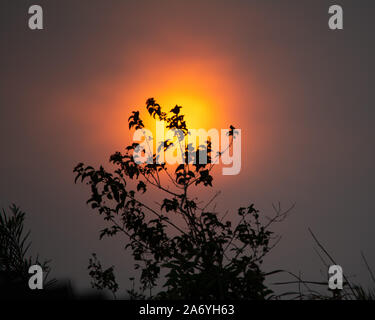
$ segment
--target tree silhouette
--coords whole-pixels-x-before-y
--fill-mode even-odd
[[[211,142],[195,147],[189,143],[184,149],[183,155],[185,163],[174,167],[158,162],[158,156],[155,152],[147,163],[139,163],[134,159],[135,151],[139,144],[135,143],[126,147],[125,153],[117,152],[110,156],[110,162],[116,167],[112,172],[106,171],[102,166],[98,169],[79,163],[73,171],[76,175],[75,182],[79,179],[91,187],[91,196],[87,202],[103,216],[108,226],[100,231],[100,238],[114,236],[120,233],[126,236],[126,248],[130,248],[135,261],[135,269],[140,270],[140,293],[133,288],[127,292],[134,298],[175,299],[265,299],[273,292],[263,284],[267,274],[260,269],[264,257],[280,239],[269,230],[272,224],[283,220],[289,212],[277,208],[273,217],[262,217],[253,204],[238,209],[237,216],[227,220],[209,208],[216,195],[202,207],[196,199],[189,195],[190,188],[204,188],[212,186],[213,181],[212,170],[216,159],[221,157],[222,153],[213,154]],[[165,122],[168,129],[175,130],[175,140],[164,140],[157,148],[165,151],[172,146],[181,145],[181,141],[188,136],[188,128],[180,106],[176,106],[168,112],[164,112],[161,106],[151,97],[146,102],[146,108],[150,117]],[[103,271],[95,256],[90,261],[90,273],[93,277],[93,286],[101,289],[108,288],[114,293],[118,290],[112,267]],[[144,129],[144,124],[140,117],[140,111],[134,111],[129,118],[129,129]],[[152,193],[151,188],[161,191],[163,195],[158,205],[151,206],[145,199],[144,194]],[[229,152],[235,138],[235,129],[232,125],[229,130],[230,142],[229,147],[223,152]],[[207,162],[200,161],[202,153],[207,155]],[[157,288],[158,292],[153,295],[152,290]]]

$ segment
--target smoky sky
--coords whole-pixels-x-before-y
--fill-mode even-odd
[[[170,1],[5,1],[0,3],[0,174],[0,204],[3,208],[14,202],[27,212],[27,226],[32,230],[33,252],[52,260],[53,275],[58,278],[71,279],[76,286],[83,289],[90,286],[87,268],[90,252],[96,252],[105,265],[115,264],[119,279],[126,283],[128,278],[136,275],[130,255],[124,251],[124,239],[98,240],[98,232],[103,226],[102,219],[85,204],[89,190],[80,185],[74,185],[73,167],[80,161],[96,165],[108,162],[109,155],[121,147],[108,132],[116,131],[119,122],[113,123],[116,113],[111,105],[120,97],[127,115],[135,105],[142,106],[147,98],[158,94],[142,89],[166,76],[179,78],[179,74],[167,75],[157,66],[178,63],[183,69],[189,59],[206,65],[212,63],[217,80],[225,84],[226,90],[217,93],[218,104],[226,97],[226,107],[219,110],[243,131],[242,170],[238,176],[216,178],[215,190],[223,191],[217,204],[219,208],[232,210],[253,203],[265,213],[272,211],[272,203],[296,204],[292,215],[274,230],[282,235],[282,241],[266,260],[265,269],[281,268],[305,275],[312,280],[320,280],[326,271],[315,251],[308,228],[312,229],[348,275],[367,285],[370,280],[360,255],[363,250],[370,264],[375,265],[373,226],[375,222],[373,194],[375,177],[374,164],[374,64],[375,49],[373,37],[375,9],[374,1]],[[27,28],[28,6],[38,3],[43,7],[45,30],[32,31]],[[344,30],[333,31],[328,28],[328,7],[338,3],[344,8]],[[126,131],[127,117],[123,116],[124,132]]]

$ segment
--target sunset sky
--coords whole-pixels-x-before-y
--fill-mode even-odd
[[[375,163],[374,94],[375,49],[374,34],[375,1],[338,1],[344,8],[344,31],[333,31],[328,28],[328,9],[332,1],[213,1],[137,1],[93,0],[35,1],[7,0],[0,3],[0,204],[3,208],[14,202],[27,212],[27,225],[32,231],[33,248],[43,257],[52,259],[53,276],[71,280],[80,289],[89,288],[88,257],[95,251],[106,266],[115,264],[119,279],[124,280],[136,275],[129,253],[123,251],[124,242],[117,238],[99,241],[98,232],[103,226],[102,219],[85,204],[89,190],[82,185],[74,185],[73,167],[79,162],[111,168],[107,160],[114,151],[122,150],[132,139],[126,123],[131,111],[144,108],[146,99],[152,97],[169,109],[178,104],[183,106],[189,125],[194,128],[227,128],[232,124],[242,130],[242,170],[238,176],[215,176],[212,192],[223,191],[217,202],[219,208],[234,213],[238,207],[254,203],[264,214],[272,212],[272,203],[280,202],[285,208],[296,202],[294,213],[274,230],[282,235],[282,241],[266,260],[265,269],[282,268],[301,273],[311,280],[321,280],[324,267],[313,249],[314,243],[306,228],[311,228],[347,273],[366,285],[370,280],[360,256],[361,249],[375,269],[374,212]],[[45,30],[32,31],[27,28],[28,6],[38,2],[44,9]]]

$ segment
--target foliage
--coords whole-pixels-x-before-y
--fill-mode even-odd
[[[158,163],[157,154],[153,154],[151,163],[138,164],[132,155],[139,144],[135,143],[125,148],[125,153],[117,152],[110,157],[110,162],[116,167],[113,172],[106,171],[101,165],[98,170],[80,163],[75,167],[76,181],[80,180],[91,187],[91,196],[87,202],[103,216],[108,225],[100,233],[100,238],[114,236],[121,233],[127,237],[126,248],[130,248],[135,261],[135,269],[140,269],[140,283],[141,293],[136,293],[133,288],[130,292],[133,297],[143,297],[143,293],[148,292],[151,299],[264,299],[272,293],[264,284],[265,274],[260,268],[264,257],[279,240],[269,229],[272,224],[284,219],[289,211],[282,212],[279,207],[273,217],[260,220],[260,214],[253,204],[238,209],[237,217],[229,220],[208,208],[214,197],[203,208],[197,200],[189,195],[191,188],[203,188],[212,186],[213,180],[211,173],[215,160],[224,152],[214,155],[209,140],[206,145],[195,147],[189,143],[183,151],[185,163],[174,168]],[[146,101],[146,108],[150,116],[156,119],[165,121],[169,130],[180,129],[174,141],[166,140],[158,146],[159,150],[166,149],[180,142],[188,136],[188,128],[180,106],[176,106],[169,112],[164,112],[159,104],[152,98]],[[163,192],[164,196],[156,207],[151,205],[145,200],[144,194],[152,194],[152,188]],[[134,111],[129,119],[129,129],[144,129],[144,124],[140,117],[140,111]],[[235,138],[235,129],[232,125],[229,132],[230,144],[225,152],[229,152]],[[158,286],[158,281],[162,281],[162,289],[156,295],[152,295],[152,290]],[[101,274],[105,277],[106,273],[94,273],[92,275],[98,282]],[[207,163],[199,160],[203,151],[207,156]],[[111,287],[118,289],[113,283],[114,278],[110,278]]]
[[[20,288],[24,288],[30,276],[28,272],[30,266],[36,264],[41,266],[45,273],[45,280],[46,280],[50,271],[49,261],[39,262],[39,257],[33,258],[27,255],[32,243],[29,241],[30,231],[24,233],[24,227],[25,213],[21,211],[21,210],[13,204],[10,208],[10,213],[7,213],[3,208],[0,217],[0,280],[2,279],[8,282],[14,287],[18,285]],[[55,282],[56,280],[44,281],[44,287],[47,288],[51,287]]]
[[[90,270],[89,273],[93,280],[91,284],[93,288],[99,289],[100,290],[107,289],[112,293],[115,298],[116,296],[116,292],[118,289],[118,285],[116,282],[114,272],[114,265],[104,270],[103,269],[101,264],[98,260],[96,254],[92,254],[92,258],[90,258],[89,263],[88,269]]]

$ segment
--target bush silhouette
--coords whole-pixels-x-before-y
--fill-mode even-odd
[[[112,172],[106,171],[102,166],[98,169],[79,163],[74,170],[76,178],[90,186],[91,195],[87,202],[102,215],[109,225],[100,232],[100,238],[114,236],[121,233],[127,237],[126,248],[130,249],[135,261],[135,267],[140,273],[140,291],[134,289],[128,290],[131,298],[176,299],[265,299],[273,293],[264,283],[266,274],[260,269],[264,257],[280,239],[269,230],[271,225],[284,219],[289,211],[282,212],[279,207],[271,218],[262,217],[253,204],[238,209],[237,216],[227,220],[214,211],[208,209],[213,199],[209,199],[204,207],[200,207],[198,200],[189,196],[190,188],[209,188],[213,182],[212,170],[216,157],[220,157],[222,153],[214,154],[209,140],[205,145],[196,147],[190,144],[185,147],[183,155],[186,164],[179,164],[177,168],[158,162],[157,154],[153,152],[152,162],[141,164],[137,163],[133,156],[138,144],[134,143],[125,148],[125,153],[116,152],[109,159],[115,168]],[[181,145],[181,141],[188,136],[188,128],[181,107],[177,106],[165,113],[152,97],[146,101],[146,108],[150,117],[164,121],[171,130],[179,129],[174,141],[166,140],[156,147],[166,150],[175,144]],[[95,255],[90,261],[89,269],[93,280],[92,285],[99,289],[108,289],[114,293],[119,289],[113,273],[113,267],[103,270]],[[134,111],[129,119],[129,129],[144,129],[144,124],[140,117],[140,111]],[[154,188],[163,194],[159,204],[153,206],[147,203],[144,194],[152,194]],[[235,129],[232,125],[229,132],[230,144],[225,152],[229,152],[235,138]],[[200,152],[206,152],[208,162],[204,163],[199,161]]]

